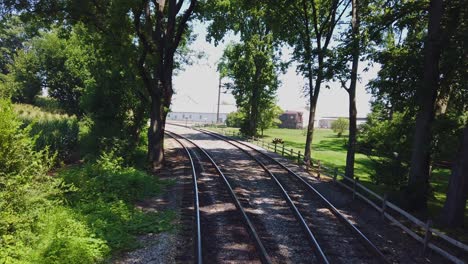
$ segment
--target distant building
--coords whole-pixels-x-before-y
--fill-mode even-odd
[[[324,117],[319,119],[319,128],[326,128],[330,129],[331,127],[331,123],[341,117]],[[366,123],[367,119],[368,118],[359,118],[358,116],[357,120],[357,124],[358,126],[361,124]],[[350,119],[347,117],[343,117],[341,118]]]
[[[303,129],[303,114],[302,112],[292,111],[287,111],[280,115],[279,119],[281,120],[281,124],[278,126],[281,128]]]
[[[216,123],[216,113],[209,113],[187,112],[170,112],[167,116],[167,120],[170,121],[174,121],[196,123],[208,123],[206,124]],[[219,113],[219,122],[221,123],[225,123],[227,117],[227,113]]]

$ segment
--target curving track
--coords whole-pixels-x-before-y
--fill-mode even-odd
[[[239,177],[240,171],[232,167],[232,163],[227,162],[223,168],[225,172],[233,183],[234,189],[243,207],[247,208],[247,212],[255,224],[257,229],[261,231],[260,238],[264,243],[266,249],[272,257],[273,262],[281,262],[308,263],[312,262],[331,263],[383,263],[387,262],[386,258],[376,246],[354,225],[304,179],[276,160],[262,152],[244,143],[207,131],[198,131],[220,142],[226,142],[242,153],[250,159],[255,161],[256,165],[260,165],[264,174],[260,177],[261,172],[252,170],[252,175],[245,177]],[[275,214],[282,214],[284,219],[288,219],[283,227],[289,233],[289,237],[287,245],[282,245],[293,249],[289,253],[297,254],[296,258],[290,255],[285,257],[281,253],[281,248],[274,234],[269,233],[268,221],[259,218],[273,218],[268,212],[262,211],[262,214],[251,213],[265,208],[254,206],[261,200],[276,200],[281,196],[284,202],[289,206],[289,210],[277,210]],[[295,225],[290,221],[293,214]],[[309,247],[304,248],[305,239]],[[263,192],[258,192],[259,188],[263,188]],[[274,227],[273,232],[278,231]],[[303,235],[298,235],[299,231]]]

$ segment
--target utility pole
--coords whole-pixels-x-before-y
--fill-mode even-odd
[[[216,120],[216,125],[219,121],[219,117],[220,103],[220,97],[222,84],[221,82],[222,78],[220,73],[219,79],[219,83],[218,96],[217,111]]]

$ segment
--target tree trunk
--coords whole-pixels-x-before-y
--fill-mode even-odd
[[[304,156],[304,160],[306,164],[309,164],[311,160],[311,153],[313,137],[314,132],[314,128],[316,109],[318,98],[319,93],[322,81],[321,75],[320,73],[317,77],[315,84],[315,88],[313,92],[310,93],[310,113],[309,117],[307,133],[305,151]],[[321,70],[321,66],[319,66],[319,73]]]
[[[255,62],[256,67],[253,85],[252,90],[252,96],[250,104],[251,111],[250,115],[248,132],[249,136],[257,136],[257,132],[259,111],[259,109],[260,89],[264,88],[259,86],[259,81],[262,70],[262,66],[259,62]]]
[[[453,165],[452,174],[450,178],[449,187],[447,193],[447,197],[440,217],[442,224],[443,224],[449,227],[462,227],[464,223],[464,219],[466,204],[468,196],[468,123],[465,127],[462,141],[455,164]]]
[[[258,116],[259,108],[258,110],[259,92],[259,88],[256,84],[253,90],[251,106],[251,114],[249,122],[249,136],[255,136],[257,133],[258,120]]]
[[[154,171],[162,167],[162,165],[164,158],[164,150],[163,152],[164,140],[165,118],[163,99],[159,96],[152,96],[151,98],[150,121],[150,125],[148,129],[148,160],[150,164],[150,170]]]
[[[164,135],[166,119],[171,102],[173,93],[172,84],[172,72],[173,66],[172,61],[168,59],[164,65],[163,64],[159,70],[159,75],[163,79],[159,82],[159,88],[154,90],[155,92],[151,94],[150,124],[148,131],[148,160],[150,164],[150,168],[153,172],[162,167],[164,158]]]
[[[439,83],[439,68],[440,52],[441,20],[443,13],[443,0],[431,0],[429,13],[428,37],[425,47],[425,59],[423,84],[418,88],[419,111],[417,115],[413,142],[410,171],[407,192],[408,204],[411,210],[419,210],[426,211],[427,207],[427,200],[429,193],[429,178],[430,156],[431,134],[431,125],[434,118],[434,106],[437,94]]]
[[[349,98],[349,130],[348,145],[346,162],[345,175],[351,178],[354,178],[354,171],[355,155],[356,145],[357,123],[356,96],[357,75],[360,52],[359,33],[359,28],[360,24],[358,10],[358,0],[352,0],[352,35],[353,43],[352,58],[351,81],[350,86],[348,90]]]

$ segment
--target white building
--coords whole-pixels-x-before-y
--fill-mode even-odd
[[[208,123],[206,124],[216,123],[216,113],[209,113],[187,112],[170,112],[167,116],[167,120],[170,121],[188,122],[193,123]],[[221,123],[225,123],[228,114],[226,113],[219,113],[219,122]]]
[[[324,117],[319,119],[318,126],[320,128],[326,128],[330,129],[331,127],[332,122],[336,120],[341,117]],[[367,118],[358,117],[357,120],[357,124],[358,126],[361,124],[366,123],[367,119]],[[341,118],[350,119],[347,117],[343,117]]]

